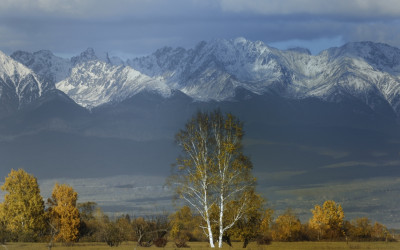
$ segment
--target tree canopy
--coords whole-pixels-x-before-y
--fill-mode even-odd
[[[309,221],[310,226],[318,231],[318,240],[322,237],[332,238],[336,238],[343,234],[343,230],[344,214],[343,210],[340,204],[336,204],[333,200],[328,200],[324,202],[323,206],[316,205],[312,211],[313,216]]]
[[[0,206],[0,220],[6,221],[3,223],[8,231],[11,233],[11,237],[15,240],[30,241],[35,240],[46,230],[44,203],[43,198],[42,198],[37,180],[33,175],[29,174],[22,169],[16,170],[12,169],[1,188],[4,191],[8,192],[4,198],[4,202]]]
[[[58,232],[56,236],[56,240],[61,241],[69,243],[73,242],[77,240],[79,235],[79,230],[80,220],[79,211],[77,207],[77,201],[78,195],[76,191],[70,186],[66,184],[59,185],[61,184],[56,183],[52,193],[52,197],[48,201],[51,207],[50,207],[49,211],[52,223],[56,227]]]

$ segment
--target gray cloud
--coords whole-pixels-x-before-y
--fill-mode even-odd
[[[88,47],[93,47],[97,50],[138,55],[148,54],[165,45],[191,47],[201,40],[209,40],[217,38],[234,38],[240,36],[253,40],[258,40],[279,45],[289,41],[297,41],[310,47],[323,48],[340,42],[368,40],[386,43],[400,47],[399,23],[400,5],[397,0],[386,0],[376,1],[372,0],[356,1],[343,0],[333,1],[307,0],[195,0],[88,0],[84,1],[72,0],[2,0],[0,11],[0,50],[10,53],[18,49],[32,51],[47,49],[63,54],[76,54]]]
[[[368,22],[355,25],[349,29],[344,34],[345,39],[350,41],[359,40],[366,40],[385,43],[391,44],[395,46],[400,47],[400,19],[389,22]]]
[[[400,165],[400,161],[392,161],[374,162],[370,162],[352,161],[345,161],[347,162],[343,162],[327,165],[320,168],[325,169],[333,169],[337,168],[356,167],[362,166],[369,167],[383,167],[398,166]]]
[[[320,15],[324,15],[341,17],[345,16],[355,18],[377,18],[398,17],[400,13],[400,6],[397,0],[382,0],[378,1],[374,0],[339,0],[331,1],[309,0],[266,0],[250,0],[246,1],[238,0],[221,0],[222,10],[230,12],[249,12],[267,15],[291,15],[295,14]]]

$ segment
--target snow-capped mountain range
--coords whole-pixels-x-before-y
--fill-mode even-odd
[[[301,99],[313,97],[332,102],[338,102],[344,98],[353,98],[367,105],[373,110],[381,105],[389,105],[396,114],[400,116],[400,50],[391,46],[369,42],[349,43],[339,48],[333,48],[323,51],[317,55],[312,55],[305,49],[278,50],[259,41],[254,42],[241,38],[231,40],[217,40],[199,43],[194,49],[174,48],[166,47],[158,50],[149,56],[131,59],[124,61],[116,57],[103,56],[99,58],[91,48],[70,59],[58,58],[49,51],[41,51],[33,53],[18,51],[9,57],[1,53],[2,92],[1,99],[12,98],[5,89],[12,87],[18,98],[18,103],[25,104],[40,96],[42,92],[55,88],[62,91],[80,105],[90,109],[107,104],[118,103],[143,91],[150,91],[168,98],[174,90],[180,91],[197,101],[214,101],[235,100],[236,89],[244,89],[258,95],[271,92],[290,99]],[[15,79],[30,87],[21,88]]]
[[[239,38],[232,40],[217,40],[201,43],[190,49],[164,47],[147,56],[125,60],[106,53],[100,54],[89,48],[73,58],[62,58],[44,50],[32,53],[18,50],[9,56],[0,52],[0,149],[2,160],[0,176],[6,176],[11,168],[22,167],[40,178],[89,178],[132,175],[158,176],[158,180],[170,174],[169,165],[175,161],[180,152],[174,145],[174,136],[198,110],[213,110],[218,108],[223,112],[231,112],[244,122],[246,134],[243,150],[251,156],[260,190],[270,202],[283,212],[285,208],[301,206],[304,219],[309,217],[309,208],[328,199],[342,202],[343,206],[354,212],[348,218],[365,216],[365,210],[375,220],[400,225],[397,187],[400,165],[398,158],[400,150],[400,50],[387,45],[369,42],[350,43],[338,48],[331,48],[313,56],[307,49],[297,48],[280,51],[263,43]],[[132,212],[132,207],[144,199],[131,189],[112,178],[110,186],[112,197],[104,211]],[[82,198],[101,202],[103,198],[90,196],[87,191],[94,190],[90,185],[79,191]],[[154,207],[154,191],[150,189],[147,203]],[[330,187],[336,182],[339,186],[347,181],[355,181],[340,189]],[[129,196],[114,196],[122,187]],[[116,201],[122,204],[119,209],[114,207]],[[359,192],[349,192],[355,187]]]

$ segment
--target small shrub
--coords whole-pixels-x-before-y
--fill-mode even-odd
[[[158,238],[153,241],[153,242],[156,247],[165,247],[167,243],[168,242],[166,238]]]
[[[189,246],[187,244],[187,239],[184,237],[180,238],[175,239],[175,244],[177,248],[188,248]]]
[[[122,242],[124,240],[121,232],[117,226],[113,223],[109,223],[109,224],[105,226],[103,233],[103,240],[111,247],[115,246],[119,246]]]
[[[257,244],[260,245],[270,245],[272,242],[272,237],[268,235],[264,235],[257,238]]]
[[[37,240],[37,238],[33,232],[22,232],[24,233],[20,233],[16,234],[16,238],[18,242],[36,242]]]
[[[5,244],[8,239],[9,236],[7,231],[6,230],[4,226],[0,225],[0,244]]]
[[[154,242],[150,240],[151,241],[143,242],[138,242],[138,246],[143,247],[151,247],[152,246]]]

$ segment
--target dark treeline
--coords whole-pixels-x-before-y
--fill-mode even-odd
[[[294,212],[289,209],[274,219],[274,211],[270,209],[260,210],[239,221],[237,225],[226,232],[223,240],[229,245],[236,240],[242,242],[245,248],[249,242],[256,241],[259,245],[269,244],[274,241],[394,241],[394,237],[385,226],[377,222],[372,223],[368,218],[364,217],[348,221],[341,219],[340,212],[333,210],[323,211],[322,216],[314,213],[309,222],[302,224]],[[202,220],[200,216],[193,213],[189,207],[185,206],[170,215],[164,214],[145,217],[134,217],[126,215],[110,220],[94,202],[78,204],[81,214],[81,221],[79,241],[84,242],[105,242],[111,246],[117,246],[124,241],[136,241],[141,246],[153,246],[164,247],[168,241],[172,241],[178,247],[188,247],[190,242],[201,241],[206,242],[207,238],[202,229]],[[333,201],[326,201],[325,204],[334,203]],[[318,205],[313,211],[318,210]],[[341,205],[335,205],[337,209]],[[213,230],[219,230],[214,226]],[[334,214],[339,215],[335,218]]]

